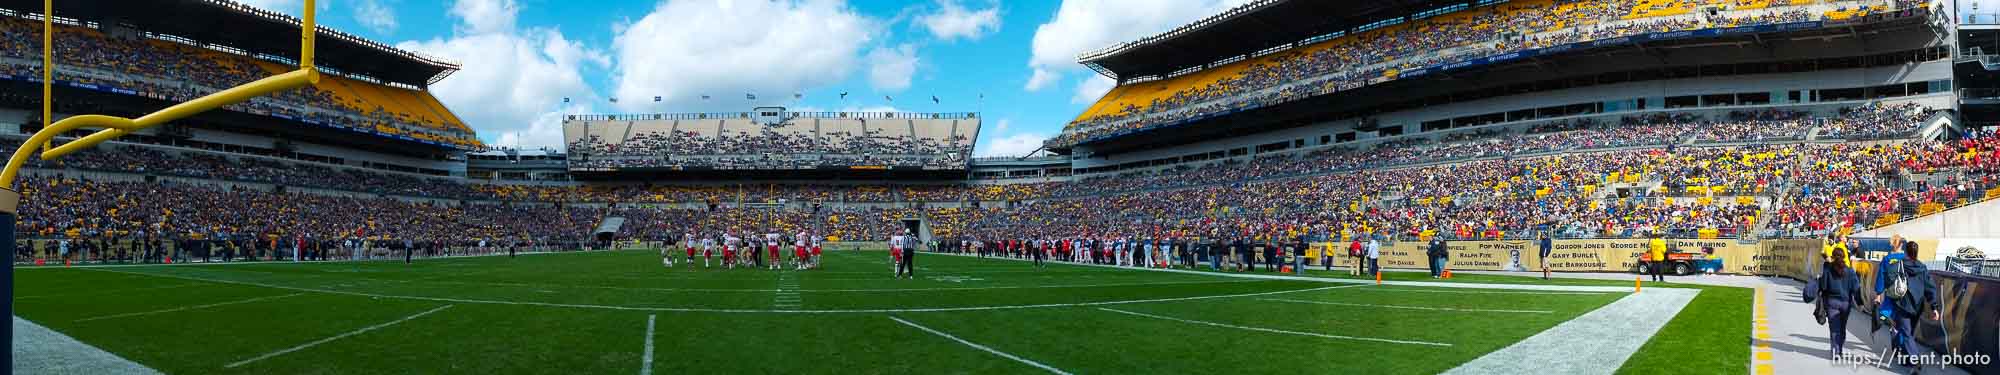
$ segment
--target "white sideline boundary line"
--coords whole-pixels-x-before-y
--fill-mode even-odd
[[[240,300],[213,303],[150,311],[127,313],[108,315],[88,318],[78,319],[72,322],[84,322],[138,316],[201,309],[230,305],[241,304],[281,298],[287,298],[302,295],[305,293],[292,293],[292,294],[258,297]]]
[[[121,289],[103,290],[84,293],[55,294],[51,294],[24,296],[16,296],[14,300],[22,300],[52,298],[65,298],[117,294],[142,291],[188,287],[199,285],[196,283],[182,283],[180,284],[175,284],[147,287]]]
[[[781,293],[785,292],[808,293],[848,293],[895,292],[952,291],[1015,289],[1048,289],[1166,285],[1199,284],[1212,284],[1266,282],[1274,280],[1210,280],[1206,281],[1180,281],[1086,284],[970,287],[910,288],[850,289],[789,289],[785,288],[765,289],[724,289],[702,288],[655,288],[552,284],[506,283],[502,282],[429,281],[433,284],[449,284],[524,287],[619,290],[671,292],[716,292]],[[891,279],[875,279],[885,281]]]
[[[1471,294],[1504,294],[1527,295],[1602,295],[1615,294],[1612,292],[1573,292],[1551,291],[1504,291],[1482,290],[1440,290],[1424,289],[1402,288],[1373,289],[1368,291],[1383,292],[1409,292],[1432,293]]]
[[[1520,310],[1498,309],[1480,309],[1418,306],[1398,305],[1387,305],[1318,301],[1272,298],[1258,299],[1266,301],[1324,305],[1379,308],[1437,311],[1462,312],[1522,313],[1551,314],[1554,311],[1542,310]]]
[[[1078,307],[1195,300],[1262,296],[1367,286],[1363,284],[1345,285],[1266,292],[1116,301],[1067,303],[929,308],[823,310],[732,309],[621,306],[607,305],[468,299],[380,294],[288,286],[238,281],[208,279],[174,275],[158,275],[134,272],[99,269],[94,271],[124,273],[150,276],[308,292],[367,297],[461,303],[575,308],[636,311],[675,312],[758,313],[791,313],[814,314],[866,313],[932,312],[983,311],[1060,307]]]
[[[401,323],[454,307],[456,305],[446,305],[395,320],[359,329],[338,335],[317,340],[296,346],[228,364],[223,367],[227,368],[234,368],[266,359],[308,348],[333,341]]]
[[[12,316],[13,332],[11,358],[11,371],[15,374],[81,374],[104,375],[159,375],[161,372],[78,340],[18,316]]]
[[[1444,372],[1449,375],[1534,374],[1611,374],[1621,367],[1701,293],[1701,289],[1650,288],[1640,293],[1633,293],[1582,315],[1575,317],[1502,348],[1484,354]]]
[[[1631,290],[1623,287],[1528,284],[1462,283],[1452,282],[1394,281],[1381,281],[1380,285],[1470,289],[1505,289],[1539,291],[1621,293]],[[1052,262],[1051,264],[1139,271],[1162,272],[1227,277],[1273,280],[1304,281],[1331,283],[1362,284],[1376,284],[1371,280],[1345,279],[1267,274],[1228,273],[1178,269],[1143,268],[1080,263]],[[937,255],[961,257],[974,257],[976,256],[948,253],[923,253],[929,255]],[[1004,258],[980,258],[1025,262],[1032,260]]]
[[[648,316],[646,334],[644,342],[644,352],[642,362],[642,367],[640,371],[640,375],[650,375],[652,372],[652,366],[654,359],[654,353],[655,346],[654,341],[655,323],[657,315],[653,314]]]
[[[1349,336],[1285,330],[1257,327],[1253,327],[1186,319],[1100,307],[1098,310],[1184,323],[1212,326],[1216,327],[1272,333],[1296,335],[1336,339],[1430,346],[1447,347],[1453,346],[1452,344],[1421,341]]]
[[[993,349],[983,345],[965,340],[955,336],[893,316],[887,317],[897,322],[959,343],[966,346],[983,351],[1038,368],[1054,374],[1071,375],[1068,372],[1037,362]]]

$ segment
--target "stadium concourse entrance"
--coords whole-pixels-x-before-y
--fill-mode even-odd
[[[593,238],[599,248],[606,249],[610,249],[613,243],[616,239],[615,236],[621,230],[626,218],[622,217],[605,217],[596,228],[593,232]]]
[[[900,220],[907,231],[917,237],[920,242],[928,243],[932,238],[931,234],[924,218],[916,217],[905,217]]]

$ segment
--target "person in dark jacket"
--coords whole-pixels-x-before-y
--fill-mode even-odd
[[[1265,244],[1264,252],[1266,264],[1267,272],[1280,272],[1284,261],[1285,252],[1283,250],[1280,240],[1274,239]]]
[[[1428,260],[1431,277],[1438,278],[1442,277],[1443,268],[1447,261],[1447,250],[1445,240],[1440,236],[1433,236],[1426,249],[1426,255]]]
[[[1890,260],[1885,256],[1885,265],[1879,268],[1876,289],[1875,303],[1879,305],[1884,303],[1884,292],[1893,276],[1888,274],[1901,271],[1907,286],[1907,294],[1902,297],[1888,300],[1892,330],[1892,348],[1904,354],[1914,354],[1918,353],[1913,337],[1913,328],[1917,327],[1915,320],[1926,310],[1930,312],[1929,317],[1933,320],[1939,320],[1941,308],[1936,286],[1922,260],[1917,243],[1913,241],[1906,241],[1903,246],[1902,259],[1891,264],[1887,264]]]
[[[1302,274],[1307,264],[1307,251],[1309,244],[1305,236],[1300,234],[1290,246],[1293,263],[1293,274]]]
[[[1817,282],[1819,289],[1817,298],[1823,301],[1827,317],[1826,321],[1830,336],[1832,359],[1838,359],[1843,355],[1850,312],[1854,308],[1859,306],[1860,286],[1857,277],[1849,267],[1845,250],[1837,250],[1833,257],[1827,258]]]

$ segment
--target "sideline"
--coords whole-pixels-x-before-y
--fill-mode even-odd
[[[11,358],[12,374],[66,374],[143,375],[162,374],[160,372],[77,340],[18,316],[14,316]]]
[[[1405,281],[1382,281],[1380,285],[1411,286],[1471,289],[1501,289],[1570,292],[1605,292],[1620,293],[1631,292],[1632,288],[1623,287],[1522,284],[1500,284],[1478,283]],[[1160,272],[1227,277],[1275,280],[1303,281],[1365,285],[1376,284],[1371,280],[1362,280],[1268,274],[1232,273],[1177,269],[1142,268],[1078,263],[1055,262],[1046,262],[1050,264],[1061,265],[1108,268],[1126,270]],[[944,253],[924,253],[928,255],[937,255],[963,257],[976,257],[971,255]],[[1031,260],[996,257],[987,257],[981,259],[996,259],[1023,262],[1030,262]],[[1670,287],[1653,287],[1647,289],[1675,289]]]
[[[165,309],[141,312],[124,313],[78,319],[73,322],[82,322],[138,316],[184,311],[255,302],[266,300],[286,298],[302,295],[305,293],[293,293],[284,295],[264,296],[238,300],[187,306]]]
[[[1444,373],[1450,375],[1520,374],[1534,373],[1551,374],[1613,374],[1634,354],[1702,291],[1698,289],[1650,288],[1640,293],[1633,293],[1609,304],[1559,324],[1525,339],[1462,364]]]
[[[1418,345],[1449,347],[1453,344],[1432,342],[1365,337],[1348,336],[1296,331],[1244,326],[1180,318],[1107,308],[1098,308],[1098,310],[1163,320],[1224,328],[1271,333],[1296,335],[1334,339]]]
[[[628,306],[472,299],[381,294],[323,289],[173,275],[163,275],[104,269],[96,269],[95,271],[158,277],[309,292],[367,297],[462,303],[554,307],[636,311],[673,312],[758,313],[790,313],[813,314],[865,313],[934,312],[1009,310],[1020,309],[1059,307],[1077,307],[1145,303],[1262,296],[1367,286],[1360,284],[1251,293],[1113,301],[1066,303],[929,308],[820,310],[738,309],[730,309]]]

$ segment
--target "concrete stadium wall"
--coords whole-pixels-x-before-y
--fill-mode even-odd
[[[1969,246],[1991,253],[2000,252],[2000,200],[1991,200],[1964,207],[1945,211],[1939,213],[1876,229],[1862,232],[1856,235],[1862,237],[1886,237],[1898,235],[1933,247],[1920,251],[1933,260],[1942,260],[1959,248]]]

